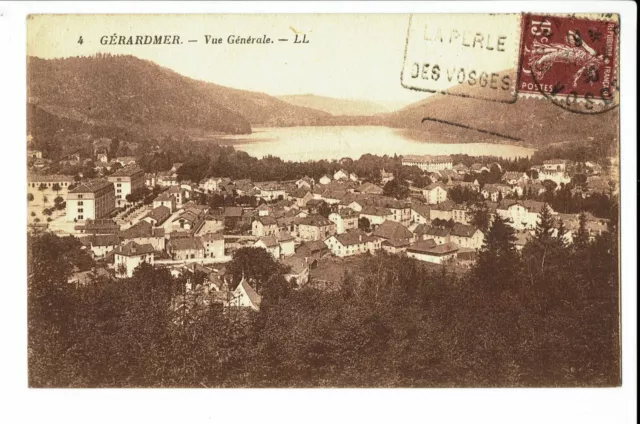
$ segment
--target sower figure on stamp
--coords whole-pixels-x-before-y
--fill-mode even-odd
[[[604,55],[598,55],[596,51],[585,43],[580,36],[573,31],[568,31],[566,39],[568,44],[544,44],[534,40],[529,63],[530,69],[535,73],[537,78],[541,79],[550,68],[556,63],[574,64],[579,67],[578,71],[574,74],[573,86],[576,87],[579,79],[585,72],[589,72],[589,81],[597,81],[597,76],[591,74],[596,72],[598,66],[604,64]]]

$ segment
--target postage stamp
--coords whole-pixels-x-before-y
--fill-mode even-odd
[[[606,111],[618,105],[618,49],[619,21],[617,15],[604,15],[581,17],[573,15],[556,16],[527,14],[522,17],[522,53],[520,63],[518,90],[519,95],[531,95],[551,100],[557,105],[576,112],[595,113]]]
[[[516,88],[521,30],[521,16],[517,14],[428,14],[426,15],[412,15],[408,26],[403,67],[401,79],[403,87],[413,90],[462,96],[507,103],[511,103],[517,100]]]

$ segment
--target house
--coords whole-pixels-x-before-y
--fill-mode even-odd
[[[360,213],[359,218],[366,218],[369,222],[371,227],[374,228],[380,225],[384,222],[388,220],[393,220],[393,214],[390,209],[382,207],[376,206],[367,206],[369,205],[363,207]]]
[[[115,162],[119,163],[124,167],[120,169],[123,169],[128,166],[133,165],[137,162],[136,161],[135,157],[131,156],[125,156],[121,157],[116,157]]]
[[[461,175],[469,173],[469,167],[461,163],[457,163],[459,164],[454,165],[452,169],[456,172]]]
[[[170,187],[165,193],[175,198],[175,208],[182,208],[183,204],[188,202],[187,191],[176,185]]]
[[[208,233],[201,236],[200,235],[200,239],[204,248],[204,258],[223,258],[225,255],[225,244],[224,235],[220,233]]]
[[[386,172],[383,168],[380,173],[381,181],[382,185],[384,185],[388,182],[394,179],[394,176],[392,172]]]
[[[333,235],[328,238],[324,241],[327,246],[333,255],[340,257],[344,257],[356,255],[368,252],[374,253],[381,248],[382,240],[376,237],[369,236],[361,230],[355,229],[344,233]]]
[[[481,194],[485,199],[489,199],[493,202],[497,202],[505,198],[508,194],[512,192],[511,187],[505,184],[485,184],[481,192]]]
[[[262,217],[264,216],[268,216],[270,213],[270,209],[266,204],[262,204],[256,208],[257,213],[258,211],[258,216]]]
[[[203,220],[201,224],[194,234],[196,236],[201,236],[205,234],[214,233],[218,233],[224,231],[225,227],[225,219],[223,215],[214,213],[210,213],[205,215]]]
[[[430,221],[439,220],[448,221],[453,219],[453,209],[459,206],[451,200],[447,200],[435,205],[431,205],[429,210],[430,216]]]
[[[544,207],[544,203],[531,200],[521,200],[517,201],[513,200],[506,200],[501,202],[496,209],[496,213],[500,216],[508,220],[511,226],[518,230],[531,229],[536,228],[541,213]],[[548,206],[547,206],[552,214],[556,213]]]
[[[202,210],[195,208],[188,208],[190,209],[183,210],[183,212],[172,220],[171,224],[171,228],[173,231],[188,230],[193,232],[197,232],[204,223],[204,218],[205,214]]]
[[[416,202],[411,202],[411,223],[416,224],[414,223],[421,224],[428,224],[430,221],[430,207],[424,204]]]
[[[271,236],[262,237],[253,244],[253,247],[258,247],[267,250],[271,255],[276,260],[280,258],[280,244],[275,236],[271,235]]]
[[[365,194],[376,195],[382,195],[384,191],[383,188],[369,182],[366,182],[356,188],[355,189],[356,192]]]
[[[256,189],[259,191],[257,197],[266,201],[271,201],[285,198],[286,194],[285,188],[282,184],[274,182],[267,182],[265,183],[260,183],[256,184]]]
[[[123,242],[134,241],[139,244],[149,244],[157,251],[163,251],[165,248],[165,232],[164,228],[155,228],[150,222],[143,220],[129,228],[120,232],[119,237]]]
[[[262,237],[275,235],[278,230],[278,224],[275,218],[271,216],[264,216],[262,217],[258,216],[252,223],[252,235],[256,237]]]
[[[308,258],[309,264],[312,265],[312,262],[320,259],[324,256],[330,252],[327,246],[323,241],[318,240],[314,241],[303,242],[297,249],[295,255],[303,257]]]
[[[435,183],[437,184],[432,184],[425,188],[422,192],[423,195],[427,201],[428,204],[438,204],[446,200],[447,200],[447,191],[441,183]]]
[[[154,264],[154,248],[149,244],[144,244],[140,245],[134,241],[131,241],[124,246],[116,248],[113,252],[114,256],[114,262],[117,278],[129,278],[133,276],[134,269],[143,263]]]
[[[314,179],[307,176],[304,177],[296,181],[295,183],[298,189],[305,188],[311,189],[315,184],[315,183]]]
[[[490,170],[488,167],[479,163],[473,163],[469,168],[470,172],[476,173],[489,172]]]
[[[344,180],[349,179],[349,174],[347,171],[343,170],[338,170],[338,171],[334,173],[333,178],[335,180]]]
[[[289,196],[290,199],[293,200],[298,207],[305,207],[308,201],[312,200],[314,198],[312,193],[308,189],[303,187],[291,193]]]
[[[289,282],[294,282],[299,288],[307,284],[309,280],[309,273],[310,267],[307,258],[296,255],[282,259],[281,263],[290,269],[287,272],[284,277]]]
[[[326,175],[324,175],[319,179],[319,183],[323,185],[327,185],[328,184],[332,181],[330,177]]]
[[[432,240],[425,240],[416,243],[406,249],[407,256],[421,261],[440,264],[457,257],[457,253],[459,249],[457,245],[453,242],[438,245],[434,245]]]
[[[114,185],[106,180],[99,179],[80,183],[73,189],[67,192],[66,209],[66,221],[81,221],[89,219],[99,219],[107,217],[115,208],[115,196]]]
[[[373,196],[363,199],[363,202],[367,205],[382,207],[387,208],[391,211],[392,217],[391,219],[406,226],[410,225],[411,219],[411,204],[407,202],[395,199],[395,198],[379,196]]]
[[[102,219],[94,220],[88,219],[83,222],[85,223],[80,223],[73,228],[77,233],[84,234],[118,234],[120,230],[119,225],[115,223],[112,219]]]
[[[354,229],[358,229],[358,220],[360,215],[355,211],[349,208],[343,208],[334,213],[329,214],[328,219],[332,221],[336,226],[336,230],[337,234],[341,234]]]
[[[176,197],[166,192],[161,194],[153,200],[153,208],[157,208],[161,206],[168,208],[171,214],[177,210],[176,203]]]
[[[504,173],[502,177],[502,181],[510,185],[515,185],[519,183],[527,183],[530,178],[523,172],[517,172],[509,171]]]
[[[568,161],[564,159],[550,159],[552,160],[547,160],[543,161],[543,166],[542,170],[551,171],[564,172],[568,171],[567,170]]]
[[[350,173],[349,176],[349,180],[354,182],[358,182],[359,181],[359,177],[354,173]]]
[[[163,224],[171,215],[171,211],[168,207],[164,206],[158,206],[150,211],[143,219],[143,220],[148,222],[154,226],[159,226]]]
[[[180,236],[178,237],[173,237],[167,242],[166,247],[167,252],[173,260],[177,260],[200,259],[204,258],[205,252],[205,248],[201,238],[185,236]]]
[[[463,224],[467,224],[471,221],[472,217],[472,213],[470,209],[464,204],[454,204],[451,210],[451,218],[455,222]]]
[[[402,166],[417,166],[422,170],[428,172],[436,172],[445,169],[453,169],[452,159],[450,156],[440,155],[407,155],[402,157]]]
[[[103,235],[90,235],[79,238],[80,242],[90,250],[94,258],[100,258],[104,257],[120,245],[120,238],[115,234],[105,234]]]
[[[386,220],[381,225],[377,227],[373,233],[374,236],[382,239],[382,248],[391,253],[397,253],[405,250],[408,245],[413,241],[413,234],[405,226],[398,222],[390,220]]]
[[[310,215],[304,218],[300,218],[296,219],[295,224],[298,238],[305,241],[322,240],[336,232],[336,227],[334,223],[328,219],[320,215]]]
[[[422,237],[423,240],[427,240],[432,239],[436,244],[441,245],[450,242],[451,229],[446,227],[430,225],[432,226],[424,227],[419,231],[418,237]],[[417,228],[413,231],[416,232]]]
[[[203,179],[199,183],[199,187],[204,190],[208,192],[212,192],[217,191],[220,189],[220,185],[225,181],[221,178],[219,177],[211,177]]]
[[[462,181],[463,177],[455,171],[454,170],[444,169],[446,170],[441,170],[437,173],[441,176],[442,180],[448,181],[451,182],[458,181]]]
[[[244,277],[232,293],[231,298],[228,306],[242,308],[249,308],[255,311],[259,310],[262,298],[249,284]]]
[[[113,184],[115,188],[116,206],[119,207],[123,206],[129,203],[126,197],[144,187],[145,183],[145,175],[143,169],[136,165],[134,160],[134,164],[129,165],[117,170],[112,174],[108,176],[108,181]]]
[[[484,240],[484,236],[483,232],[474,226],[456,223],[451,230],[450,235],[450,241],[454,243],[459,247],[469,248],[471,249],[478,250],[482,247]]]
[[[289,232],[285,230],[279,229],[279,230],[276,236],[280,247],[280,257],[287,257],[293,255],[295,252],[295,240],[293,236]]]

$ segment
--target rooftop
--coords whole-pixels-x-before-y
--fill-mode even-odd
[[[113,187],[113,183],[106,181],[108,180],[98,179],[96,180],[88,181],[79,183],[74,189],[69,191],[69,193],[95,193],[104,189],[111,187],[111,189],[115,191]]]
[[[133,241],[131,241],[122,247],[118,249],[116,249],[114,253],[119,255],[126,256],[137,256],[151,253],[155,252],[151,244],[139,244]]]
[[[111,173],[110,177],[129,177],[138,174],[144,174],[144,172],[141,167],[135,164],[131,164],[133,165],[128,165],[122,168],[117,170],[112,174]]]

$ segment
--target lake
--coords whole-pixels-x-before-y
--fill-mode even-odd
[[[284,160],[297,161],[328,159],[339,159],[345,157],[356,159],[367,153],[381,155],[429,154],[433,155],[464,154],[476,156],[494,156],[507,158],[531,156],[536,149],[516,145],[481,143],[445,143],[416,141],[403,135],[403,130],[379,126],[324,126],[320,127],[301,127],[255,128],[252,135],[223,136],[223,140],[229,140],[236,150],[246,151],[252,156],[260,158],[269,155],[277,156]]]

